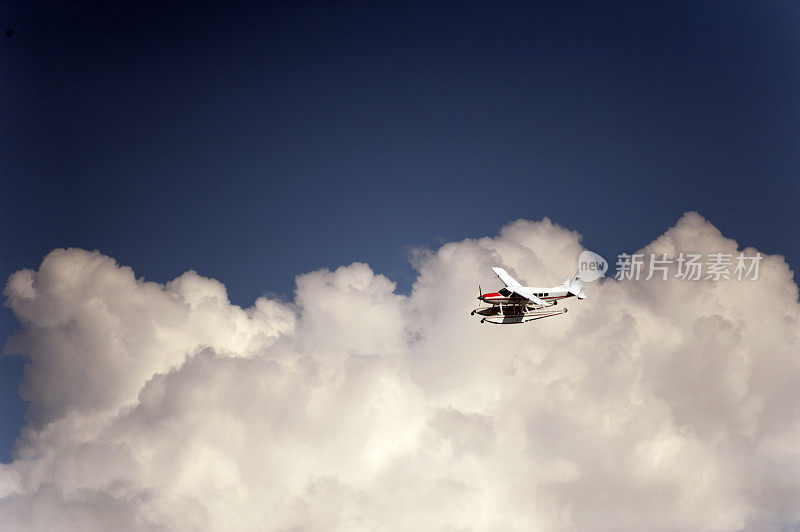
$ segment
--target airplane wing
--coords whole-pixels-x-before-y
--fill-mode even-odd
[[[507,287],[521,287],[520,283],[514,279],[502,268],[496,267],[492,267],[493,271]]]
[[[543,300],[534,295],[531,291],[521,286],[508,286],[508,289],[517,294],[540,306],[550,306],[552,303]]]
[[[493,267],[492,269],[494,272],[506,286],[511,291],[540,306],[550,306],[550,303],[541,299],[536,296],[529,290],[524,287],[506,272],[503,268]]]

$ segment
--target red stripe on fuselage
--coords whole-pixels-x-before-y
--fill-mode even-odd
[[[509,297],[505,297],[497,293],[483,294],[483,300],[487,302],[500,304],[503,303],[508,303],[518,301],[527,301],[527,299],[519,296],[513,298]],[[538,298],[545,301],[549,301],[561,299],[569,297],[567,294],[563,296],[552,296],[542,297]]]

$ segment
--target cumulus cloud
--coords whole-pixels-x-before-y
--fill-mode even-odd
[[[247,310],[229,303],[223,284],[190,271],[165,285],[138,280],[131,269],[96,251],[53,250],[37,269],[16,272],[3,293],[23,328],[7,342],[7,350],[29,356],[21,390],[30,407],[11,463],[0,465],[0,525],[4,530],[278,529],[695,530],[773,529],[800,522],[800,304],[792,273],[781,256],[764,256],[757,281],[607,280],[587,285],[588,300],[569,304],[569,314],[520,326],[482,325],[469,315],[478,283],[494,287],[489,268],[499,264],[525,282],[557,285],[575,269],[581,235],[545,220],[512,222],[495,237],[451,243],[413,256],[418,277],[409,296],[395,293],[394,283],[360,263],[298,275],[294,302],[260,298]],[[696,213],[689,213],[642,251],[646,253],[757,253],[739,247]]]

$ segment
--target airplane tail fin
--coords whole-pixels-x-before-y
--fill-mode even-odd
[[[587,297],[583,291],[584,283],[580,276],[580,271],[577,271],[574,276],[570,280],[569,278],[565,281],[564,286],[566,286],[569,293],[575,296],[579,299],[586,299]]]

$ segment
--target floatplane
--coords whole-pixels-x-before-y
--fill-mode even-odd
[[[470,314],[482,316],[481,323],[506,324],[517,324],[559,315],[566,313],[566,308],[556,310],[552,307],[557,306],[559,301],[571,297],[586,299],[587,297],[583,290],[584,284],[578,272],[559,286],[547,288],[523,286],[506,272],[503,268],[493,267],[492,270],[503,283],[505,287],[497,292],[483,294],[479,286],[479,300],[490,305],[476,308]]]

